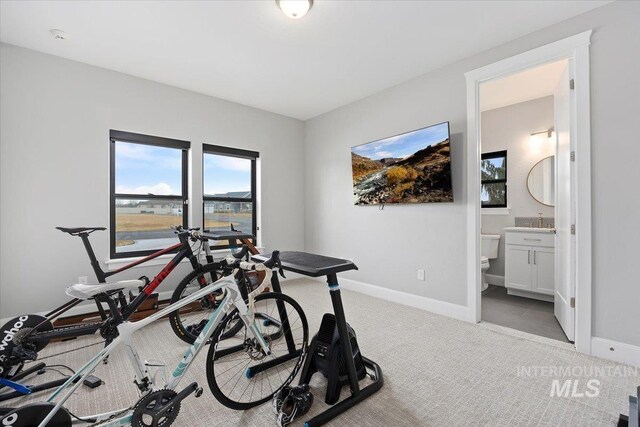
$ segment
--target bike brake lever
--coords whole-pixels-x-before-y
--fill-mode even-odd
[[[278,269],[278,273],[284,278],[286,278],[286,275],[285,277],[284,272],[280,259],[278,259],[277,264]]]

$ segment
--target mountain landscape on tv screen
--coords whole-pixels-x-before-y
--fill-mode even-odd
[[[442,124],[352,148],[352,169],[355,204],[416,203],[443,202],[453,202],[451,175],[450,141],[448,131],[448,123]]]

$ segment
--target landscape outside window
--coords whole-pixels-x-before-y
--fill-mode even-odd
[[[486,208],[493,207],[507,207],[507,151],[500,151],[498,152],[486,153],[482,154],[481,167],[481,199],[482,207]]]
[[[112,171],[113,175],[112,184],[112,224],[113,232],[111,252],[113,257],[141,255],[168,247],[179,242],[172,227],[186,224],[186,149],[171,147],[165,142],[163,146],[116,140],[112,138]]]
[[[255,157],[257,153],[246,152],[242,150],[225,149],[221,152],[212,146],[205,146],[203,157],[203,187],[204,193],[203,222],[205,230],[229,230],[231,223],[236,230],[256,235],[255,214]],[[212,246],[223,247],[228,245],[228,241],[211,241]]]

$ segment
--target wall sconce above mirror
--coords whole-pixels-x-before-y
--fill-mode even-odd
[[[535,132],[531,133],[530,136],[531,138],[535,138],[544,134],[546,134],[546,137],[551,139],[554,133],[554,127],[550,127],[549,129],[543,131]]]
[[[535,200],[542,204],[553,207],[555,206],[555,156],[550,156],[541,160],[533,166],[528,175],[527,182],[527,187],[530,194]]]

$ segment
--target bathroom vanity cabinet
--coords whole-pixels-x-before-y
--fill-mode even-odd
[[[506,227],[505,232],[505,286],[509,294],[548,301],[553,301],[555,290],[555,234],[553,229],[514,227]]]

